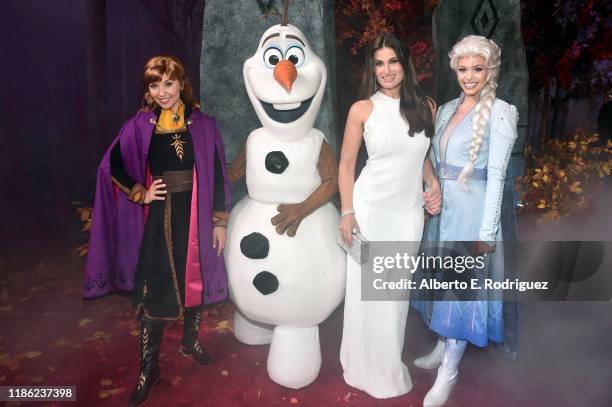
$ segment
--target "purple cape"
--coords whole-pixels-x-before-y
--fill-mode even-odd
[[[119,139],[125,171],[138,183],[146,185],[147,166],[149,147],[154,128],[156,117],[152,111],[141,111],[124,124],[118,136],[105,153],[98,169],[94,207],[83,291],[84,298],[93,298],[117,291],[131,291],[134,287],[134,274],[137,266],[144,225],[144,215],[143,206],[129,201],[124,193],[115,191],[110,172],[110,152]],[[223,301],[228,295],[227,278],[223,256],[217,257],[212,247],[212,229],[214,178],[214,152],[218,153],[223,173],[226,211],[229,211],[231,197],[226,165],[224,147],[215,119],[195,109],[186,121],[193,140],[197,181],[197,210],[200,264],[200,272],[203,284],[202,305]]]

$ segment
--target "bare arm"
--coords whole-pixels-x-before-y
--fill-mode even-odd
[[[348,115],[346,124],[341,152],[339,168],[339,186],[341,201],[341,209],[343,213],[353,209],[353,193],[355,178],[355,170],[357,157],[363,138],[363,126],[367,118],[373,110],[373,106],[371,100],[363,100],[355,103],[351,108]],[[350,245],[352,242],[352,233],[353,229],[359,229],[354,214],[347,214],[341,218],[341,222],[339,227],[346,242]]]
[[[423,171],[423,182],[430,188],[436,184],[437,180],[433,166],[429,158],[429,150],[425,157]],[[435,123],[436,112],[437,108],[435,101],[430,98],[426,98],[431,110],[432,119]]]
[[[442,203],[441,190],[439,182],[436,176],[434,168],[428,154],[425,155],[423,167],[423,182],[427,185],[428,189],[427,191],[423,193],[423,197],[425,204],[425,208],[431,215],[439,213]],[[436,104],[431,98],[427,99],[431,109],[432,119],[436,117]]]
[[[317,166],[321,180],[321,185],[310,195],[302,202],[298,204],[285,204],[279,205],[277,209],[279,213],[271,219],[272,224],[276,226],[276,233],[283,234],[286,230],[289,237],[294,237],[301,221],[307,216],[326,203],[337,193],[338,189],[337,176],[338,176],[336,159],[330,145],[324,141],[321,147]]]
[[[430,158],[426,155],[423,166],[423,182],[430,188],[434,186],[438,181],[434,170],[433,165],[429,159]]]

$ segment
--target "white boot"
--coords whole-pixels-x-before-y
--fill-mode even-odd
[[[463,356],[468,341],[452,339],[447,339],[441,364],[438,370],[437,377],[434,384],[425,397],[423,403],[423,407],[439,407],[445,404],[451,391],[457,380],[459,364]]]
[[[432,369],[437,368],[441,364],[444,353],[445,342],[439,338],[432,352],[424,356],[422,356],[414,360],[414,365],[420,368],[425,369]]]

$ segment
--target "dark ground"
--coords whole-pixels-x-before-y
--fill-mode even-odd
[[[83,406],[124,405],[137,377],[138,365],[136,326],[129,298],[115,295],[92,301],[82,301],[80,291],[84,260],[72,250],[85,239],[79,230],[79,219],[67,209],[65,214],[49,214],[57,217],[60,233],[50,238],[51,231],[36,231],[36,221],[4,226],[29,239],[15,239],[13,246],[5,246],[0,263],[0,385],[73,385],[77,387],[77,404]],[[447,406],[611,406],[612,360],[612,302],[530,302],[520,304],[520,355],[513,361],[492,350],[469,347],[461,367],[460,379]],[[148,406],[256,406],[419,406],[435,378],[435,372],[420,370],[411,364],[413,358],[429,351],[435,340],[415,313],[409,315],[404,357],[412,375],[414,389],[405,396],[387,400],[377,400],[344,384],[338,358],[342,325],[342,307],[338,309],[321,327],[323,363],[319,377],[312,385],[300,390],[285,389],[271,382],[266,371],[267,346],[247,346],[236,341],[231,332],[232,303],[208,308],[201,330],[202,343],[217,360],[212,368],[200,368],[177,354],[182,326],[175,324],[167,328],[162,347],[161,364],[164,380],[154,392]],[[531,215],[520,217],[520,235],[525,240],[557,240],[562,239],[609,240],[610,185],[590,189],[595,199],[591,208],[581,215],[538,226]],[[6,405],[45,405],[39,402]]]

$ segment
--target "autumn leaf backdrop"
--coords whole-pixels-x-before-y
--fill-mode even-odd
[[[574,211],[588,207],[591,200],[582,189],[585,183],[610,176],[610,142],[591,131],[572,129],[566,134],[559,124],[559,114],[570,115],[567,101],[591,98],[605,98],[612,82],[612,21],[611,17],[612,3],[593,0],[584,1],[570,0],[530,0],[522,2],[522,28],[530,79],[529,96],[530,114],[538,116],[540,133],[525,146],[526,173],[523,179],[523,192],[520,198],[525,202],[520,212],[535,211],[542,215],[540,220],[554,220],[571,215]],[[349,58],[355,71],[361,70],[364,48],[382,31],[394,32],[410,48],[420,84],[427,90],[431,89],[434,77],[435,54],[432,43],[432,16],[438,0],[401,1],[397,0],[336,0],[336,38],[339,45],[338,58]],[[349,46],[350,55],[342,55],[342,46]],[[357,88],[359,76],[353,75],[353,89]],[[594,123],[581,123],[584,128],[594,128]]]
[[[571,100],[606,96],[612,82],[612,39],[611,20],[612,3],[593,0],[531,0],[522,2],[522,28],[530,77],[530,114],[537,114],[540,132],[534,140],[528,140],[525,150],[526,167],[521,198],[525,204],[520,212],[535,211],[542,214],[541,220],[554,220],[571,215],[574,211],[588,207],[591,198],[582,191],[585,183],[610,176],[610,142],[599,138],[593,131],[572,129],[566,136],[559,127],[557,118],[561,113],[572,114],[567,110],[567,102]],[[418,80],[427,92],[433,88],[435,55],[432,40],[432,17],[439,0],[338,0],[334,2],[335,11],[338,70],[337,79],[343,90],[339,94],[340,114],[339,123],[343,123],[349,106],[357,97],[354,93],[358,86],[365,47],[382,31],[394,32],[409,47],[414,61]],[[81,202],[72,202],[83,224],[82,230],[88,232],[91,225],[92,208]],[[81,257],[87,254],[87,243],[75,249]],[[350,67],[349,73],[344,72],[342,63]],[[582,127],[594,127],[592,123],[584,123]]]

